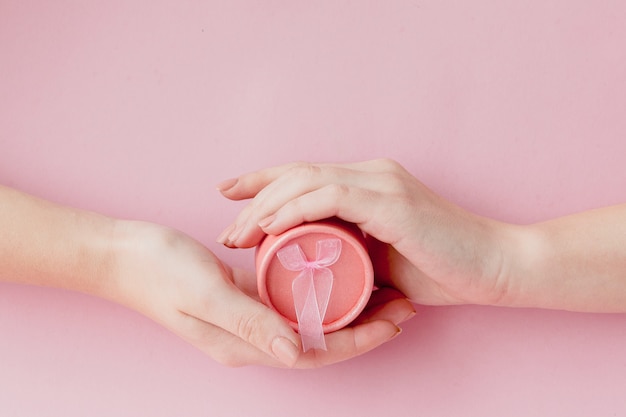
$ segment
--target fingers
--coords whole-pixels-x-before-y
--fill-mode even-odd
[[[293,163],[264,169],[258,171],[242,175],[236,178],[229,179],[221,182],[216,187],[223,195],[232,200],[240,200],[254,197],[259,191],[286,172],[295,167],[298,163]]]
[[[367,308],[356,321],[348,327],[326,335],[327,351],[316,350],[301,354],[295,366],[297,368],[313,368],[328,365],[353,358],[369,351],[395,338],[401,333],[401,329],[397,326],[415,316],[416,312],[413,306],[402,293],[390,288],[384,288],[373,293]]]
[[[352,358],[369,351],[395,338],[402,331],[396,326],[415,315],[415,311],[411,303],[406,300],[402,294],[395,290],[386,288],[374,292],[369,305],[361,316],[349,327],[330,334],[326,335],[327,351],[316,350],[301,354],[299,343],[299,336],[296,335],[298,345],[295,351],[291,351],[291,345],[284,351],[279,351],[284,347],[277,347],[274,340],[287,336],[268,336],[277,332],[272,313],[270,316],[262,314],[271,310],[263,308],[257,312],[251,312],[250,307],[243,311],[239,308],[232,309],[229,314],[234,316],[231,321],[213,317],[211,323],[181,312],[184,325],[178,324],[176,330],[184,338],[222,364],[233,367],[255,364],[275,367],[316,368]],[[226,298],[224,302],[232,301]],[[267,334],[267,341],[263,338]]]
[[[311,350],[301,355],[294,367],[299,368],[315,368],[328,365],[356,357],[365,353],[393,339],[401,333],[401,329],[391,322],[384,320],[377,320],[351,327],[345,328],[336,332],[326,335],[326,339],[327,351],[319,350]]]
[[[263,202],[249,206],[236,221],[238,227],[233,235],[229,237],[229,245],[235,247],[251,247],[259,243],[265,234],[278,234],[303,222],[315,221],[335,216],[359,225],[367,223],[371,214],[377,210],[377,201],[373,192],[360,188],[332,184],[298,196],[294,193],[293,197],[273,200],[270,204],[263,206]]]
[[[218,242],[233,247],[249,247],[257,244],[265,234],[277,234],[304,221],[313,221],[334,216],[340,217],[350,222],[359,224],[363,230],[369,233],[373,232],[387,242],[393,236],[380,236],[381,232],[395,229],[383,226],[389,226],[389,220],[398,220],[397,211],[407,208],[406,204],[394,204],[393,197],[403,197],[401,193],[406,187],[404,183],[409,176],[398,164],[385,160],[343,165],[321,164],[299,164],[268,169],[240,177],[235,185],[223,193],[232,198],[246,198],[254,195],[254,199],[240,213],[234,223],[218,237]]]
[[[401,333],[401,329],[388,320],[375,320],[366,323],[351,327],[326,335],[327,351],[317,350],[311,350],[306,353],[300,354],[296,362],[289,367],[301,369],[317,368],[348,360],[368,352],[385,343],[392,340]],[[210,324],[190,316],[187,320],[194,321],[193,326],[194,338],[182,337],[186,340],[225,366],[236,367],[251,365],[258,365],[284,368],[286,365],[235,336]]]
[[[298,164],[291,167],[269,169],[253,175],[244,175],[238,182],[241,186],[237,185],[233,188],[251,189],[256,193],[254,199],[240,213],[234,223],[235,227],[228,231],[226,236],[222,235],[218,240],[222,240],[230,246],[245,247],[251,246],[259,242],[264,234],[258,225],[259,221],[273,213],[287,203],[299,198],[308,193],[315,193],[319,189],[325,189],[327,185],[341,181],[344,187],[358,188],[365,187],[374,180],[366,174],[344,167],[329,165]],[[257,190],[259,183],[264,185],[262,189]],[[279,174],[276,178],[275,171]],[[274,179],[268,183],[268,179]]]
[[[381,193],[364,188],[335,184],[330,184],[310,192],[288,200],[275,210],[273,214],[260,220],[257,224],[266,234],[277,234],[301,223],[307,221],[314,221],[336,216],[353,223],[363,225],[368,223],[379,205],[378,199]],[[245,235],[241,235],[238,244],[246,244]]]
[[[398,325],[412,318],[416,313],[415,309],[410,301],[400,292],[391,288],[383,288],[373,292],[368,304],[364,311],[360,315],[352,324],[353,325],[370,322],[376,320],[386,320]]]
[[[226,197],[233,200],[241,200],[255,197],[260,191],[271,183],[290,171],[295,171],[299,169],[308,169],[312,164],[300,162],[296,162],[274,167],[266,168],[258,171],[245,174],[235,178],[229,179],[217,184],[216,188]],[[334,167],[341,167],[357,171],[370,172],[379,172],[385,168],[391,161],[383,159],[379,160],[342,164],[316,164],[317,166],[325,168]]]

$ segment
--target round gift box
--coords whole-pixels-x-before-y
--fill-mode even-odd
[[[336,262],[328,267],[333,275],[333,282],[327,309],[322,324],[324,333],[329,333],[344,327],[354,320],[366,306],[373,288],[374,275],[371,261],[367,251],[363,234],[355,225],[334,218],[322,221],[307,223],[294,227],[279,235],[267,235],[256,249],[256,264],[258,291],[262,302],[282,315],[294,329],[298,331],[298,325],[292,290],[292,283],[299,273],[285,268],[277,257],[277,253],[280,249],[298,243],[308,261],[316,260],[317,241],[336,237],[341,240],[341,252]]]

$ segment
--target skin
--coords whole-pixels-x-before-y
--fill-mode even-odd
[[[327,336],[328,351],[312,351],[302,354],[299,337],[281,317],[258,301],[254,273],[229,268],[204,246],[185,234],[156,224],[115,219],[99,214],[54,204],[0,185],[0,281],[57,287],[99,296],[124,305],[149,317],[197,347],[219,362],[227,366],[258,365],[304,368],[318,367],[348,359],[366,352],[400,334],[398,324],[415,314],[413,307],[398,290],[386,289],[376,292],[364,314],[351,326]]]
[[[319,164],[297,163],[262,170],[225,181],[218,186],[224,196],[232,200],[252,199],[217,241],[231,247],[248,247],[256,245],[264,234],[277,234],[301,223],[336,216],[356,224],[369,236],[370,250],[380,285],[398,289],[416,303],[432,305],[475,304],[517,307],[532,307],[591,312],[626,312],[626,205],[608,207],[529,225],[514,225],[475,215],[447,201],[430,190],[395,161],[384,159],[350,164]]]

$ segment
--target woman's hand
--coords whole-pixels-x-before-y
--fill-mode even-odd
[[[400,293],[388,290],[373,298],[367,311],[355,325],[327,336],[328,351],[301,353],[299,337],[279,315],[259,302],[256,293],[256,279],[253,274],[226,266],[205,247],[182,233],[149,223],[118,221],[114,235],[114,257],[113,268],[115,279],[113,299],[135,309],[158,322],[224,364],[231,366],[255,364],[304,368],[321,366],[347,359],[365,352],[396,336],[400,332],[396,325],[414,313],[413,307]]]
[[[509,295],[508,283],[504,277],[503,245],[515,242],[513,231],[514,227],[476,216],[454,205],[433,193],[396,162],[388,160],[377,160],[343,165],[298,163],[262,170],[223,182],[217,187],[226,197],[234,200],[253,199],[217,240],[230,247],[248,247],[256,245],[265,234],[278,234],[305,221],[313,221],[335,216],[356,224],[370,237],[370,248],[379,284],[395,287],[416,302],[424,304],[456,304],[461,303],[500,304],[506,302]]]

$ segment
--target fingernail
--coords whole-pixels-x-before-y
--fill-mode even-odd
[[[397,337],[402,333],[402,329],[400,327],[396,326],[396,331],[388,340],[388,341],[392,340]]]
[[[407,321],[414,317],[417,313],[415,310],[413,310],[401,320],[397,323],[396,324],[402,323]]]
[[[274,214],[263,219],[258,222],[258,226],[263,229],[267,227],[276,219],[276,215]]]
[[[227,238],[227,244],[232,247],[236,246],[236,241],[241,233],[244,226],[240,225],[239,225],[233,229]]]
[[[234,229],[235,229],[236,225],[233,223],[220,233],[221,234],[217,237],[216,242],[224,245],[227,243],[227,239]]]
[[[238,182],[238,178],[232,178],[223,181],[216,185],[217,191],[218,189],[221,193],[230,189]]]
[[[278,360],[286,365],[290,368],[294,366],[298,358],[300,352],[298,347],[292,342],[288,339],[284,337],[276,337],[273,341],[271,347],[272,351],[274,355]]]

